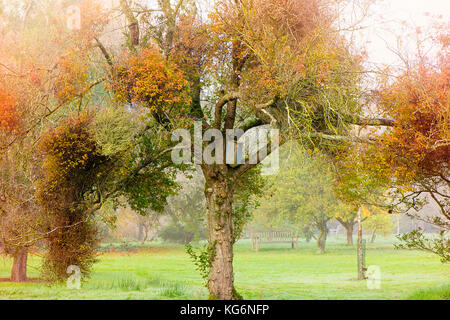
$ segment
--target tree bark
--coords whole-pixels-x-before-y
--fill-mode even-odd
[[[233,191],[233,180],[220,172],[215,171],[205,173],[206,182],[205,189],[205,193],[207,205],[207,212],[209,231],[209,243],[212,249],[210,257],[210,266],[208,282],[208,288],[210,295],[210,299],[232,300],[236,299],[240,299],[234,288],[233,257],[233,246],[234,242],[233,223],[233,209],[232,205],[234,189]]]
[[[362,224],[361,211],[361,207],[360,207],[357,214],[358,227],[357,236],[358,234],[357,245],[357,254],[358,274],[358,280],[364,280],[366,279],[365,274],[363,257],[363,253],[362,242],[363,242],[362,235]]]
[[[21,247],[16,249],[16,251],[13,256],[13,264],[11,272],[11,281],[16,282],[25,282],[27,279],[27,266],[28,248],[24,247]]]
[[[325,252],[326,241],[327,237],[328,229],[325,223],[325,226],[321,226],[319,235],[317,239],[318,253],[321,254]]]
[[[134,47],[139,45],[140,41],[140,33],[139,24],[137,19],[134,15],[127,0],[120,0],[120,2],[121,8],[123,13],[126,17],[130,34],[130,41],[132,46]]]
[[[346,230],[347,238],[347,245],[353,245],[353,225],[354,224],[350,223],[344,226]]]
[[[138,225],[138,240],[142,242],[143,238],[143,225],[144,224],[140,223]]]
[[[149,232],[148,227],[144,225],[144,235],[142,241],[142,243],[145,243],[146,242],[148,238],[148,234]]]
[[[376,230],[377,229],[373,230],[371,237],[370,243],[374,243],[376,236]]]

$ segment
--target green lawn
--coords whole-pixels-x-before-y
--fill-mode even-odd
[[[356,259],[355,248],[341,244],[346,240],[342,237],[329,239],[326,254],[320,255],[315,253],[314,243],[301,243],[299,250],[290,249],[290,244],[279,244],[263,245],[258,253],[252,251],[248,240],[243,240],[236,245],[235,256],[235,275],[236,287],[245,299],[433,299],[450,299],[450,265],[441,264],[435,255],[416,251],[394,250],[390,239],[377,239],[377,243],[368,245],[367,254],[367,265],[378,265],[381,270],[381,289],[369,290],[365,281],[356,281]],[[100,261],[96,265],[91,278],[84,283],[81,290],[69,290],[62,285],[53,286],[43,283],[16,284],[0,281],[0,299],[205,299],[207,295],[201,279],[182,246],[148,243],[145,248],[138,252],[107,253],[100,256]],[[38,277],[39,257],[32,256],[29,262],[29,277]],[[0,278],[9,277],[11,263],[10,259],[0,259]]]

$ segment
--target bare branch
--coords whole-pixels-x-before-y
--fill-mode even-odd
[[[391,127],[395,125],[395,121],[390,119],[379,118],[375,119],[353,118],[349,118],[346,122],[357,125],[362,126],[389,126]]]

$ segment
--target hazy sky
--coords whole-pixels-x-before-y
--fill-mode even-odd
[[[410,32],[414,32],[416,27],[423,29],[430,28],[432,20],[441,15],[441,20],[450,22],[450,0],[378,0],[371,10],[377,15],[369,19],[368,24],[374,23],[367,29],[362,31],[360,36],[369,41],[368,48],[368,52],[370,60],[377,63],[395,64],[399,61],[395,54],[387,47],[396,48],[399,37],[405,44],[414,45],[406,33]],[[408,27],[402,26],[401,21],[408,23]],[[380,24],[380,19],[386,22]]]
[[[366,45],[370,61],[379,64],[398,64],[399,60],[389,48],[397,48],[397,38],[400,36],[404,42],[409,42],[405,31],[399,21],[406,21],[409,25],[409,32],[413,32],[417,26],[423,28],[429,26],[433,16],[442,15],[442,19],[450,23],[450,0],[374,0],[375,4],[371,8],[371,18],[367,19],[363,25],[370,26],[355,35],[360,41],[365,42],[370,41]],[[208,8],[216,0],[199,0],[201,7]],[[146,3],[153,7],[157,4],[156,0],[135,0],[142,3]],[[109,0],[117,3],[120,0]],[[208,9],[201,11],[207,12]]]

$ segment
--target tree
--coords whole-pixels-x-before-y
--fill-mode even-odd
[[[319,232],[316,238],[318,253],[324,253],[327,236],[329,230],[327,225],[335,216],[339,216],[346,209],[344,204],[337,199],[334,192],[332,181],[332,172],[325,156],[317,152],[308,152],[294,147],[281,165],[279,174],[270,179],[271,191],[266,199],[262,201],[261,206],[255,215],[259,216],[259,220],[265,220],[270,224],[296,226],[296,229],[310,228]],[[285,155],[289,153],[285,151]]]
[[[448,261],[449,251],[446,235],[450,226],[449,206],[450,202],[449,189],[449,171],[450,143],[449,123],[450,106],[448,93],[450,68],[448,51],[449,45],[448,25],[445,24],[434,30],[431,40],[422,39],[417,43],[418,53],[413,59],[404,59],[406,65],[403,71],[392,81],[384,80],[379,91],[379,105],[386,114],[395,120],[395,126],[383,134],[371,155],[378,165],[375,170],[390,179],[393,186],[392,195],[395,199],[394,205],[398,210],[407,211],[410,216],[435,225],[441,230],[439,242],[425,236],[420,229],[409,234],[399,237],[403,244],[398,247],[425,249],[439,254],[443,261]],[[413,211],[419,210],[424,203],[422,195],[426,197],[425,202],[431,200],[437,204],[440,212],[438,217],[421,217]],[[437,48],[437,54],[423,55],[428,43],[433,48]]]
[[[0,44],[0,190],[0,241],[4,246],[4,253],[13,257],[13,265],[11,273],[11,281],[27,281],[27,260],[29,248],[35,244],[34,236],[41,231],[40,226],[42,220],[39,216],[39,209],[35,201],[33,182],[37,175],[38,162],[33,155],[32,145],[38,137],[39,128],[33,127],[33,122],[44,113],[45,96],[51,89],[51,85],[45,86],[41,83],[48,80],[48,74],[39,68],[47,63],[41,47],[40,57],[36,50],[40,45],[39,41],[34,42],[33,32],[37,30],[36,23],[40,21],[40,17],[33,17],[21,16],[18,3],[11,3],[10,16],[6,15],[4,11],[0,12],[0,21],[2,21]],[[43,36],[41,40],[46,43],[49,39]]]
[[[336,219],[345,229],[346,230],[347,244],[348,245],[353,245],[353,236],[354,226],[357,222],[357,213],[353,211],[349,211],[341,217],[337,216]]]
[[[39,150],[42,154],[44,165],[43,177],[37,184],[37,199],[42,208],[44,214],[48,216],[48,249],[46,253],[43,272],[48,279],[59,281],[64,281],[67,276],[67,268],[71,265],[77,265],[84,276],[88,275],[90,267],[95,261],[96,235],[96,228],[92,221],[92,213],[84,206],[85,196],[95,183],[95,179],[103,174],[107,160],[99,151],[94,140],[90,137],[88,129],[91,119],[88,115],[65,122],[59,127],[45,134],[40,143]]]
[[[60,56],[74,48],[87,48],[81,43],[93,35],[92,19],[86,19],[81,33],[71,32],[63,27],[67,22],[59,7],[47,1],[41,1],[38,7],[34,1],[13,1],[1,3],[0,18],[2,22],[0,29],[2,36],[0,40],[0,139],[1,177],[0,186],[2,197],[0,202],[2,243],[4,242],[7,253],[13,255],[14,259],[11,279],[15,281],[26,281],[26,268],[28,248],[48,235],[43,229],[46,222],[35,198],[35,182],[39,176],[40,160],[34,152],[35,146],[46,127],[50,118],[58,118],[60,112],[69,100],[67,96],[61,94],[65,89],[60,80],[66,65],[58,63]],[[92,86],[90,82],[77,97],[85,96]],[[93,12],[89,2],[84,1],[86,10],[82,13]],[[89,83],[87,78],[84,84]]]
[[[113,84],[116,95],[143,106],[160,125],[170,132],[182,127],[192,128],[194,119],[201,121],[203,130],[214,129],[221,131],[221,136],[225,140],[226,130],[250,130],[262,125],[270,125],[281,128],[287,137],[293,130],[299,139],[326,145],[325,141],[354,140],[349,134],[349,123],[361,123],[361,107],[358,100],[360,95],[358,85],[361,58],[350,52],[348,43],[332,28],[334,16],[323,1],[226,1],[217,1],[207,23],[201,23],[191,2],[178,1],[173,4],[169,1],[160,1],[155,20],[162,23],[157,24],[146,18],[145,23],[136,25],[136,17],[126,1],[121,2],[123,12],[133,28],[129,30],[130,58],[119,64]],[[265,156],[258,151],[258,163],[247,162],[237,166],[231,166],[220,160],[213,164],[200,164],[206,183],[205,192],[211,253],[208,287],[212,298],[229,299],[240,297],[234,289],[233,265],[233,200],[236,182],[249,170],[255,167]],[[165,82],[172,74],[178,74],[179,97],[169,95],[163,106],[150,97],[163,97],[168,86]],[[367,120],[367,124],[391,124],[390,120]],[[147,59],[146,54],[156,55],[157,50],[164,58]],[[189,89],[191,98],[189,102],[185,99],[185,89]],[[187,83],[182,80],[178,69],[182,70]],[[164,82],[155,83],[152,79],[160,79]],[[130,83],[130,74],[136,75]],[[208,102],[202,105],[200,97]],[[143,60],[150,64],[145,66]]]
[[[386,194],[389,187],[388,179],[377,171],[373,172],[373,168],[379,166],[368,155],[372,144],[356,146],[343,144],[333,158],[334,166],[334,175],[335,191],[338,197],[354,210],[357,210],[356,216],[358,229],[357,232],[358,237],[357,248],[358,280],[364,280],[366,277],[363,262],[363,254],[362,223],[372,212],[366,208],[381,208],[386,207],[391,208],[390,200]]]
[[[379,235],[386,236],[392,233],[393,229],[393,225],[391,220],[391,216],[385,213],[370,215],[363,225],[365,229],[371,233],[370,243],[373,243],[377,234]]]
[[[177,186],[174,180],[176,171],[167,152],[154,142],[154,135],[148,133],[127,134],[127,130],[134,128],[133,119],[125,109],[119,109],[112,112],[108,110],[97,113],[96,117],[89,113],[84,113],[78,117],[69,118],[54,129],[47,132],[41,140],[39,150],[44,163],[42,177],[37,184],[37,199],[45,215],[49,216],[46,236],[49,241],[49,247],[44,266],[50,279],[61,281],[66,278],[66,268],[71,265],[78,265],[84,275],[88,275],[94,259],[94,252],[97,232],[93,221],[94,213],[101,208],[106,201],[113,200],[118,205],[123,198],[131,208],[146,216],[149,210],[161,212],[166,204],[167,197],[173,194]],[[108,131],[108,136],[100,134]],[[123,140],[127,135],[131,140]]]
[[[106,107],[110,97],[141,114],[143,119],[135,149],[131,148],[125,159],[129,161],[125,177],[118,178],[116,169],[92,185],[92,177],[87,177],[88,194],[101,194],[88,205],[95,209],[104,198],[126,193],[132,207],[139,210],[153,205],[160,208],[169,194],[173,192],[172,174],[183,166],[169,165],[167,155],[175,145],[171,141],[171,134],[181,128],[195,129],[194,121],[200,121],[203,132],[215,128],[215,138],[225,140],[230,131],[237,136],[259,129],[271,127],[281,129],[283,143],[291,137],[326,150],[343,141],[355,140],[350,133],[350,123],[362,124],[361,90],[358,84],[362,75],[361,56],[354,54],[351,46],[336,28],[335,11],[327,1],[287,0],[222,0],[215,3],[208,20],[203,23],[193,1],[158,1],[159,10],[135,10],[130,2],[123,0],[119,5],[128,22],[126,41],[104,45],[102,37],[103,15],[96,1],[81,1],[82,22],[80,30],[54,32],[57,36],[57,68],[45,68],[58,71],[52,82],[53,94],[44,96],[53,98],[58,102],[51,115],[60,110],[63,116],[82,113],[90,103]],[[233,246],[239,230],[235,230],[235,217],[247,210],[236,210],[235,201],[248,206],[247,195],[240,199],[236,196],[238,184],[246,185],[252,176],[251,171],[269,154],[277,148],[276,143],[268,143],[262,148],[268,151],[255,150],[256,162],[251,156],[242,164],[224,162],[226,148],[224,143],[222,152],[216,148],[215,163],[200,163],[205,180],[205,193],[210,247],[208,288],[212,298],[231,299],[240,297],[234,288],[233,261]],[[365,124],[390,125],[390,120],[370,119]],[[111,186],[110,181],[116,181],[111,192],[96,189],[96,184]],[[162,189],[151,183],[149,174],[155,174],[157,182],[162,181]],[[63,45],[67,38],[71,39],[70,46]],[[99,87],[102,82],[107,82],[103,89]],[[104,60],[94,59],[101,54]],[[107,157],[109,165],[114,157]],[[45,112],[38,120],[47,117]],[[202,140],[202,150],[207,144]]]
[[[161,235],[169,231],[178,232],[185,235],[182,238],[182,243],[189,243],[192,241],[206,239],[206,224],[205,217],[206,205],[204,195],[204,182],[201,173],[195,170],[191,173],[187,173],[188,176],[180,175],[177,180],[181,187],[177,194],[168,199],[168,203],[165,209],[165,213],[171,218],[171,224],[160,232]]]
[[[31,150],[22,148],[11,148],[8,152],[3,154],[1,158],[0,193],[0,241],[3,245],[3,252],[13,258],[13,266],[11,272],[11,281],[20,282],[27,280],[27,261],[29,248],[35,244],[34,237],[41,230],[40,225],[42,219],[39,215],[39,209],[34,200],[34,196],[32,187],[32,182],[36,174],[37,170],[35,161],[30,161]]]
[[[157,228],[159,225],[159,220],[160,216],[161,215],[156,212],[151,212],[153,213],[148,213],[144,216],[142,215],[138,215],[137,217],[138,231],[138,240],[139,240],[143,243],[144,243],[148,240],[150,231],[153,229]]]

